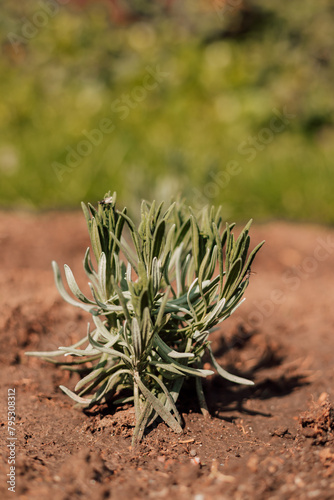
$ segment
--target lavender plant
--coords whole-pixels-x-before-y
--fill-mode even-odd
[[[81,204],[86,219],[96,266],[92,262],[90,247],[86,251],[83,264],[91,292],[90,299],[80,290],[70,268],[65,264],[65,277],[72,296],[66,291],[57,262],[52,263],[56,285],[61,295],[67,302],[92,314],[93,328],[89,323],[86,335],[76,344],[50,352],[30,352],[26,354],[37,356],[84,375],[75,386],[74,392],[63,386],[59,387],[76,402],[86,407],[108,400],[118,405],[133,401],[136,421],[132,442],[141,440],[145,429],[160,416],[176,434],[182,432],[181,418],[176,405],[183,383],[187,377],[195,377],[198,400],[203,414],[208,415],[202,384],[202,379],[215,372],[203,368],[203,355],[208,352],[213,366],[220,376],[232,382],[250,385],[254,382],[226,372],[216,361],[211,350],[209,336],[214,327],[229,317],[242,302],[244,291],[248,285],[251,265],[263,241],[248,256],[250,220],[236,240],[232,232],[234,224],[223,226],[220,210],[204,208],[199,217],[181,203],[173,203],[165,212],[162,204],[142,202],[140,223],[137,229],[125,208],[120,212],[116,207],[116,195],[108,193],[97,207]],[[62,355],[71,355],[71,361],[58,361],[53,358]],[[127,230],[131,237],[131,245],[122,234]],[[124,396],[115,400],[116,395]]]

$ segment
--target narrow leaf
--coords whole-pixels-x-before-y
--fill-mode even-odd
[[[80,303],[75,300],[69,295],[64,286],[59,268],[56,262],[52,260],[52,265],[56,286],[59,292],[65,301],[76,307],[78,307],[84,310],[89,311],[91,310],[91,306]]]
[[[132,340],[134,351],[135,357],[138,361],[139,360],[142,352],[142,346],[141,333],[137,319],[135,316],[132,320],[131,329],[132,336]]]
[[[86,399],[79,396],[64,386],[60,385],[60,389],[68,396],[76,402],[80,404],[83,404],[88,405],[91,403],[92,399]]]
[[[182,433],[182,428],[175,418],[171,414],[149,390],[142,382],[138,375],[135,375],[136,380],[143,395],[149,402],[162,419],[169,425],[174,432],[178,433]]]
[[[222,368],[215,359],[210,345],[207,346],[209,352],[212,363],[214,367],[217,371],[219,375],[228,380],[235,383],[239,384],[250,385],[254,385],[254,382],[250,380],[231,374]]]
[[[90,300],[83,294],[79,288],[72,272],[68,265],[65,264],[64,267],[66,279],[70,289],[75,296],[80,300],[85,303],[93,305],[97,305],[94,302]]]

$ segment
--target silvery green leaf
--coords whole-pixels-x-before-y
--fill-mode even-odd
[[[110,390],[111,390],[113,383],[119,376],[123,374],[127,374],[132,376],[132,374],[129,370],[125,369],[121,369],[119,370],[118,370],[106,379],[104,384],[103,385],[97,392],[94,396],[91,401],[91,404],[100,401],[106,393]]]
[[[119,339],[120,337],[120,333],[113,335],[105,326],[98,316],[93,316],[93,320],[96,326],[98,331],[108,342],[110,347],[116,343]]]
[[[182,273],[181,260],[181,256],[183,247],[182,243],[176,250],[174,256],[175,254],[175,267],[176,287],[176,296],[179,297],[181,293],[182,289]]]
[[[159,361],[151,360],[150,363],[150,365],[166,371],[180,376],[184,375],[182,371],[178,370],[178,369],[174,364],[173,362],[166,362],[166,363]]]
[[[164,270],[167,260],[168,255],[171,250],[173,246],[173,240],[175,236],[175,231],[176,227],[174,223],[169,230],[167,234],[166,241],[161,258],[162,268]]]
[[[233,261],[234,261],[238,258],[242,258],[242,249],[244,245],[246,237],[247,237],[248,231],[250,224],[253,221],[249,221],[249,222],[241,232],[235,243],[235,246],[231,255],[232,262]]]
[[[189,267],[190,261],[191,263],[191,258],[190,254],[187,254],[183,265],[182,264],[181,277],[182,288],[182,292],[183,294],[186,288],[186,280],[187,272]]]
[[[217,228],[216,224],[213,224],[213,228],[216,240],[218,251],[217,255],[218,255],[219,272],[221,285],[222,288],[224,276],[223,259],[223,249],[222,244],[223,246],[222,240],[219,234],[218,228]]]
[[[120,241],[122,240],[122,233],[125,221],[124,218],[120,217],[119,217],[117,221],[114,233],[117,239]],[[118,255],[119,253],[119,248],[115,240],[114,240],[112,245],[111,246],[111,254],[115,254]],[[124,209],[123,211],[125,214],[126,209]]]
[[[126,319],[123,324],[122,331],[120,332],[121,338],[124,340],[119,341],[118,344],[119,347],[123,347],[123,351],[129,353],[128,355],[130,358],[130,354],[133,355],[133,348],[129,340],[130,335],[128,335],[128,322]]]
[[[152,260],[155,257],[159,258],[160,256],[162,246],[165,232],[165,221],[161,220],[159,224],[157,226],[154,233],[153,237],[152,250],[151,256]]]
[[[131,320],[126,300],[125,295],[115,282],[114,280],[113,283],[112,283],[115,290],[118,295],[121,306],[124,313],[125,319],[129,322],[127,323],[131,323]]]
[[[149,377],[153,378],[158,384],[161,388],[165,394],[168,405],[166,403],[166,408],[167,406],[168,410],[172,409],[174,413],[176,419],[181,426],[182,421],[178,411],[175,405],[174,401],[171,396],[170,393],[163,382],[156,376],[152,373],[148,373]]]
[[[137,268],[136,264],[134,260],[128,251],[126,246],[123,241],[122,243],[111,231],[110,234],[110,235],[115,242],[116,242],[120,249],[126,257],[129,263],[130,261],[131,265],[137,274]]]
[[[132,220],[125,213],[117,211],[117,212],[120,216],[124,218],[127,223],[130,230],[131,235],[136,251],[137,255],[139,255],[141,251],[140,242],[141,239],[137,230],[136,229],[134,224]]]
[[[89,333],[95,341],[96,340],[97,340],[99,336],[99,333],[97,329],[96,329],[91,332],[90,331],[90,324],[88,321],[87,326],[87,333],[85,338],[88,342],[87,346],[84,349],[84,351],[88,351],[91,350],[91,345],[89,342]]]
[[[153,237],[151,233],[151,222],[152,216],[153,215],[149,214],[142,220],[143,231],[142,242],[142,247],[143,251],[142,254],[144,258],[145,266],[145,268],[149,268],[151,263],[150,261],[151,253],[152,241]],[[155,202],[152,202],[152,206],[153,206]]]
[[[132,339],[135,357],[138,361],[139,360],[142,352],[142,348],[141,333],[137,318],[133,316],[131,327]]]
[[[244,265],[246,261],[247,255],[249,249],[250,243],[250,237],[251,236],[247,235],[244,240],[242,246],[240,250],[240,255],[242,259]]]
[[[60,389],[68,396],[76,402],[80,404],[84,404],[87,405],[91,404],[92,399],[86,399],[81,397],[74,393],[70,390],[64,386],[60,385]]]
[[[256,255],[265,242],[266,241],[262,241],[255,247],[249,256],[249,257],[245,266],[244,265],[244,270],[245,270],[243,274],[246,274],[247,271],[250,270],[252,264]]]
[[[145,347],[147,346],[153,334],[153,327],[152,322],[150,316],[149,308],[145,307],[142,314],[142,324],[141,326],[143,343]]]
[[[150,203],[146,203],[147,208],[149,211],[150,212],[146,213],[144,217],[149,224],[150,224],[151,221],[154,221],[154,216],[156,204],[156,201],[154,200]]]
[[[176,205],[176,202],[173,202],[163,215],[162,218],[163,220],[167,221],[171,214],[174,210]]]
[[[152,274],[153,292],[153,296],[154,296],[158,293],[160,286],[161,278],[160,265],[160,261],[155,257],[154,256],[152,263]]]
[[[52,357],[60,356],[64,354],[58,349],[59,350],[54,351],[34,352],[25,352],[26,355],[43,357],[47,356]],[[69,347],[73,349],[83,344],[88,340],[87,337],[85,337],[81,339],[76,343]]]
[[[127,283],[126,275],[127,267],[123,260],[119,261],[119,257],[115,255],[115,262],[117,258],[117,265],[115,273],[115,281],[120,283],[120,287],[123,292],[128,292],[129,290],[128,281]],[[111,281],[109,278],[109,282],[111,283]],[[112,292],[113,294],[113,289]]]
[[[242,261],[239,257],[232,265],[229,272],[227,276],[226,282],[223,291],[223,295],[225,298],[229,298],[230,294],[233,290],[236,283],[239,277],[241,271],[242,265]]]
[[[204,279],[207,280],[211,280],[216,268],[218,252],[218,248],[217,245],[215,245],[211,253],[211,258],[204,275]]]
[[[116,399],[113,399],[113,405],[116,406],[124,405],[128,403],[132,403],[134,401],[134,397],[132,396],[127,396],[129,397],[124,397]]]
[[[84,269],[89,279],[96,285],[97,285],[97,274],[95,270],[91,261],[90,254],[90,248],[88,247],[85,254],[84,261]]]
[[[192,375],[192,376],[205,378],[209,376],[214,374],[215,373],[211,370],[201,369],[197,368],[193,368],[189,366],[183,365],[177,362],[178,361],[173,361],[173,365],[182,372],[187,375]]]
[[[231,374],[222,368],[215,359],[210,345],[207,346],[209,352],[212,363],[214,367],[217,371],[219,375],[228,380],[235,383],[239,384],[250,385],[254,385],[254,382],[244,378]]]
[[[203,297],[203,291],[202,284],[204,280],[204,274],[207,264],[210,254],[210,248],[207,248],[205,255],[202,261],[199,269],[198,278],[198,285],[201,296]]]
[[[88,283],[89,286],[92,294],[96,302],[96,305],[100,307],[103,311],[113,311],[122,310],[117,306],[115,306],[108,304],[103,303],[98,296],[98,294],[93,284],[92,283]]]
[[[100,288],[101,294],[102,294],[101,298],[105,301],[107,300],[106,279],[106,256],[104,252],[102,252],[99,259],[98,268],[98,277]]]
[[[219,281],[214,282],[214,280],[213,279],[212,285],[204,292],[206,296],[206,301],[207,299],[208,304],[211,304],[218,300],[222,298],[222,297],[219,296]],[[220,278],[219,275],[218,278]]]
[[[138,385],[140,390],[144,396],[150,403],[154,409],[159,415],[171,428],[174,432],[178,433],[182,433],[182,428],[175,418],[171,414],[160,402],[149,390],[142,382],[138,375],[135,376]]]
[[[165,314],[162,319],[159,323],[157,321],[154,326],[153,333],[157,333],[158,334],[167,324],[171,317],[171,315],[169,314]]]
[[[186,235],[190,229],[191,225],[191,220],[189,217],[182,225],[178,232],[175,243],[175,247],[178,247],[184,240]]]
[[[163,350],[166,355],[173,359],[182,358],[190,358],[194,357],[194,354],[189,352],[179,352],[174,350],[167,345],[161,338],[157,333],[154,337],[154,345],[159,348]]]
[[[170,301],[167,305],[165,309],[166,312],[177,312],[184,315],[190,315],[189,309],[185,308],[187,307],[182,307],[179,305],[174,304]],[[180,317],[179,315],[178,317]]]
[[[206,328],[210,328],[211,322],[217,318],[219,318],[220,315],[224,307],[226,300],[227,299],[223,298],[222,299],[218,301],[214,308],[204,319],[206,327]]]
[[[81,202],[81,206],[86,220],[87,225],[89,228],[89,224],[91,219],[88,208],[87,207],[84,202]]]
[[[61,346],[57,349],[64,355],[82,356],[95,355],[99,353],[98,349],[87,348],[84,350],[77,349],[72,347]]]
[[[189,263],[185,281],[188,287],[192,282],[195,277],[196,272],[196,268],[194,258],[191,254],[190,262]]]
[[[89,374],[84,377],[77,383],[75,387],[75,391],[79,390],[87,384],[95,379],[105,371],[105,364],[106,366],[108,356],[106,354],[102,355],[99,362],[93,369]]]
[[[191,295],[191,293],[194,288],[197,285],[198,279],[197,277],[190,286],[188,290],[187,297],[187,301],[189,309],[190,310],[195,321],[198,319],[194,308],[192,304]]]
[[[90,220],[92,221],[91,228],[91,232],[90,237],[91,235],[91,241],[93,252],[95,256],[97,264],[99,262],[99,258],[102,252],[102,248],[100,238],[97,222],[95,217],[94,217]]]
[[[71,297],[67,292],[63,284],[59,268],[56,262],[52,260],[52,266],[56,285],[59,292],[65,301],[76,307],[78,307],[86,311],[91,311],[91,306],[78,302]]]
[[[232,306],[231,305],[228,309],[224,310],[224,315],[220,317],[218,321],[214,324],[217,325],[224,321],[233,314],[238,307],[247,299],[245,298],[239,301],[238,303],[238,300],[234,300]]]
[[[207,330],[203,330],[205,331],[201,332],[198,330],[196,330],[193,336],[193,338],[196,342],[201,343],[205,342],[206,341],[208,336],[210,332]]]
[[[90,211],[92,215],[92,217],[95,217],[97,215],[97,211],[94,206],[90,203],[88,201],[88,204],[87,204]]]
[[[205,378],[208,376],[213,374],[214,373],[210,370],[198,369],[187,366],[180,363],[174,359],[172,359],[168,356],[164,350],[160,348],[159,353],[162,358],[169,363],[172,363],[173,367],[180,371],[181,372],[187,374],[185,375],[190,375],[197,376]]]
[[[163,317],[165,310],[166,304],[167,304],[170,293],[171,288],[172,287],[168,286],[160,304],[160,306],[158,314],[156,321],[156,328],[159,328],[159,325],[162,323]]]
[[[60,366],[62,370],[78,371],[78,370],[77,366],[80,365],[91,362],[95,361],[100,357],[100,353],[96,355],[90,356],[86,356],[79,359],[73,359],[69,361],[62,361],[56,360],[51,357],[42,357],[42,359],[56,365]]]
[[[190,218],[191,222],[192,238],[192,249],[194,262],[195,266],[195,270],[197,271],[199,266],[199,254],[200,250],[199,245],[199,229],[196,221],[193,215]]]
[[[97,304],[96,303],[90,300],[83,294],[79,288],[72,272],[69,266],[65,264],[64,267],[66,279],[69,287],[73,294],[80,300],[85,303],[90,304],[95,306]]]
[[[143,408],[141,413],[136,423],[136,425],[133,433],[132,446],[134,446],[135,445],[137,441],[141,441],[150,416],[151,415],[152,407],[151,403],[147,400],[146,401]]]
[[[219,229],[222,222],[221,211],[222,213],[222,206],[220,205],[217,210],[214,219],[214,223],[217,227]]]
[[[136,262],[137,260],[137,255],[133,252],[133,248],[129,245],[126,239],[122,236],[121,239],[117,238],[121,243],[126,250],[128,256],[129,255],[131,257],[130,262]]]
[[[231,235],[230,227],[227,222],[226,224],[226,228],[222,236],[222,243],[223,245],[225,241],[225,257],[226,275],[229,271],[230,265],[230,260],[231,248],[233,244],[232,242]]]
[[[122,359],[128,363],[131,364],[131,362],[130,358],[121,352],[116,350],[109,347],[107,347],[108,343],[105,347],[93,339],[91,335],[89,333],[88,338],[89,336],[89,341],[93,347],[94,347],[100,352],[109,354],[114,357],[118,357]]]
[[[247,298],[244,298],[237,303],[236,304],[231,310],[229,313],[229,315],[233,314],[241,305],[246,299]]]
[[[132,268],[130,262],[128,262],[127,266],[126,275],[126,279],[129,284],[132,280]]]

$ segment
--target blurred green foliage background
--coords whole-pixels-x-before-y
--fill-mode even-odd
[[[78,207],[80,200],[96,202],[109,190],[117,190],[120,201],[134,210],[141,198],[161,200],[180,193],[192,204],[202,207],[206,203],[222,204],[226,218],[230,220],[281,218],[333,223],[334,149],[333,106],[334,5],[329,0],[280,2],[276,0],[211,0],[175,2],[111,1],[28,0],[18,3],[2,0],[0,24],[2,55],[0,63],[0,200],[3,207],[41,208]]]

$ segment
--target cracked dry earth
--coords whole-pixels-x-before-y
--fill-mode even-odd
[[[84,218],[80,212],[35,214],[2,212],[0,222],[1,265],[0,272],[1,432],[0,490],[1,498],[72,500],[81,499],[135,499],[140,498],[209,500],[214,499],[301,499],[334,499],[334,370],[333,366],[334,336],[333,280],[334,270],[334,230],[326,227],[275,222],[253,227],[251,233],[253,245],[265,238],[267,242],[255,260],[246,302],[212,336],[212,346],[220,363],[232,372],[254,379],[253,387],[235,386],[215,376],[206,381],[205,388],[212,417],[206,421],[199,412],[191,383],[184,389],[178,406],[184,420],[184,434],[175,436],[162,422],[150,429],[137,449],[130,449],[135,414],[130,406],[119,409],[105,405],[85,413],[74,408],[71,401],[57,388],[62,383],[73,389],[77,375],[62,371],[38,359],[24,356],[26,350],[50,350],[80,340],[89,317],[62,301],[54,285],[50,262],[54,258],[60,265],[69,264],[82,287],[87,287],[82,266],[82,258],[89,243]],[[15,389],[15,493],[8,490],[10,449],[8,445],[8,389]]]

